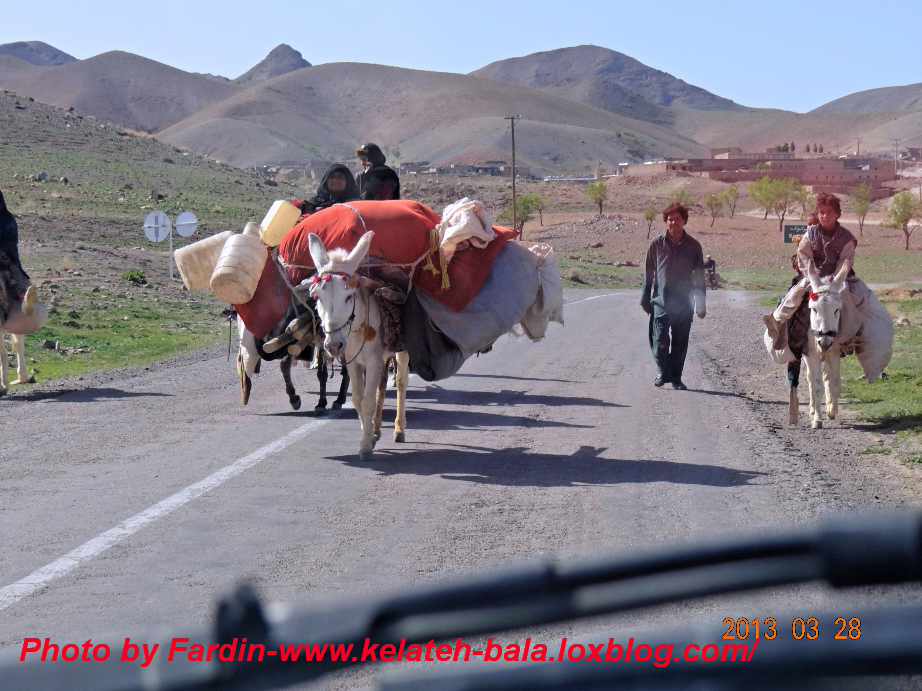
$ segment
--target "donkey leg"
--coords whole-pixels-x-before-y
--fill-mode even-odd
[[[328,376],[328,367],[326,354],[321,351],[317,365],[317,376],[319,387],[319,400],[314,409],[318,411],[327,409],[327,399],[326,395]]]
[[[381,374],[376,395],[376,403],[374,419],[374,437],[376,444],[381,436],[381,426],[383,415],[383,411],[386,395],[388,372],[387,364],[386,362]]]
[[[293,356],[286,356],[280,360],[280,367],[290,404],[294,410],[299,410],[301,405],[301,398],[297,395],[291,379],[291,371],[293,360]]]
[[[798,389],[802,360],[798,359],[796,362],[788,363],[787,367],[787,371],[789,386],[789,425],[796,426],[799,421],[799,402]]]
[[[341,378],[341,382],[338,395],[332,406],[332,410],[340,410],[346,401],[346,396],[350,381],[348,369],[345,364],[345,360],[343,359],[340,364]]]
[[[25,355],[25,345],[26,335],[11,335],[13,348],[16,354],[17,368],[17,379],[11,383],[14,385],[19,385],[31,383],[27,371]]]
[[[397,392],[397,407],[395,420],[394,441],[400,443],[405,442],[406,438],[406,395],[408,380],[408,374],[409,356],[407,352],[401,352],[396,355],[396,361],[395,384]]]
[[[364,433],[364,419],[362,414],[365,385],[365,374],[364,367],[356,363],[353,363],[348,366],[351,385],[353,406],[358,416],[363,431]]]
[[[819,411],[818,399],[821,389],[821,362],[819,354],[811,347],[810,352],[803,358],[807,369],[807,378],[809,397],[809,411],[811,419],[811,427],[814,429],[822,428],[822,423]]]
[[[838,404],[840,392],[840,354],[837,346],[833,346],[827,353],[825,360],[826,365],[823,372],[825,389],[827,417],[831,420],[837,419],[838,415]]]
[[[5,394],[7,390],[7,382],[8,370],[6,341],[4,333],[0,330],[0,396]]]
[[[375,397],[379,386],[383,361],[375,359],[366,367],[363,373],[361,407],[360,418],[362,422],[362,438],[360,446],[360,459],[369,460],[372,455],[375,441],[374,432],[374,419],[376,412],[376,404]],[[353,386],[353,391],[356,392],[358,381]]]

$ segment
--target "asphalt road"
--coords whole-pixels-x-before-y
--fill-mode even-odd
[[[542,344],[507,336],[488,355],[470,360],[458,376],[431,385],[414,378],[409,391],[408,444],[393,444],[389,420],[373,461],[358,461],[359,424],[350,410],[324,419],[290,411],[276,366],[263,367],[248,408],[241,407],[233,366],[221,356],[140,374],[60,396],[0,401],[0,648],[17,647],[25,636],[49,636],[62,641],[120,637],[162,626],[202,625],[210,621],[214,598],[242,576],[250,577],[269,599],[309,602],[402,587],[543,555],[585,556],[813,520],[859,487],[860,476],[830,487],[823,474],[792,457],[782,440],[770,434],[745,401],[706,373],[704,344],[729,337],[719,315],[741,304],[731,293],[713,295],[708,320],[695,322],[685,380],[691,390],[655,389],[644,320],[634,294],[569,293],[565,328],[555,327]],[[758,616],[773,607],[814,609],[840,600],[822,588],[800,588],[662,611],[628,621],[674,624],[689,614],[717,613],[736,602]],[[316,387],[314,371],[295,370],[306,410],[313,405]],[[877,599],[881,594],[864,590],[846,598],[852,608]]]

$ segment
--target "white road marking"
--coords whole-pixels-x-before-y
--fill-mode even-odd
[[[310,421],[278,440],[262,447],[213,473],[207,477],[179,491],[93,538],[56,560],[38,569],[22,579],[0,589],[0,611],[33,594],[87,562],[151,524],[283,450],[337,418]]]
[[[612,293],[608,294],[597,295],[577,300],[563,303],[567,306],[600,299],[608,297],[615,297],[624,294],[622,293]]]

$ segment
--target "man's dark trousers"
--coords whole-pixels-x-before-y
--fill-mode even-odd
[[[654,310],[649,321],[649,339],[651,350],[660,373],[666,381],[681,381],[688,347],[689,336],[693,318],[693,312],[668,314],[664,311]]]

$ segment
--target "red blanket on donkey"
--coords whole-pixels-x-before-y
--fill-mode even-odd
[[[387,201],[355,201],[325,209],[306,217],[287,234],[279,247],[279,255],[289,267],[289,279],[294,286],[314,271],[307,238],[312,233],[318,235],[328,249],[338,248],[352,250],[366,230],[374,231],[375,235],[369,254],[395,264],[411,264],[431,250],[430,232],[441,220],[438,214],[418,202],[406,200]],[[454,311],[462,311],[479,292],[490,275],[496,256],[515,235],[512,229],[495,226],[496,239],[483,249],[469,248],[456,253],[448,267],[450,287],[443,291],[441,274],[424,269],[425,259],[416,270],[415,285]],[[282,281],[272,262],[268,262],[251,303],[236,306],[244,322],[257,338],[261,338],[284,317],[288,303],[287,299],[283,307],[277,290]],[[439,257],[433,254],[432,263],[439,269]]]

